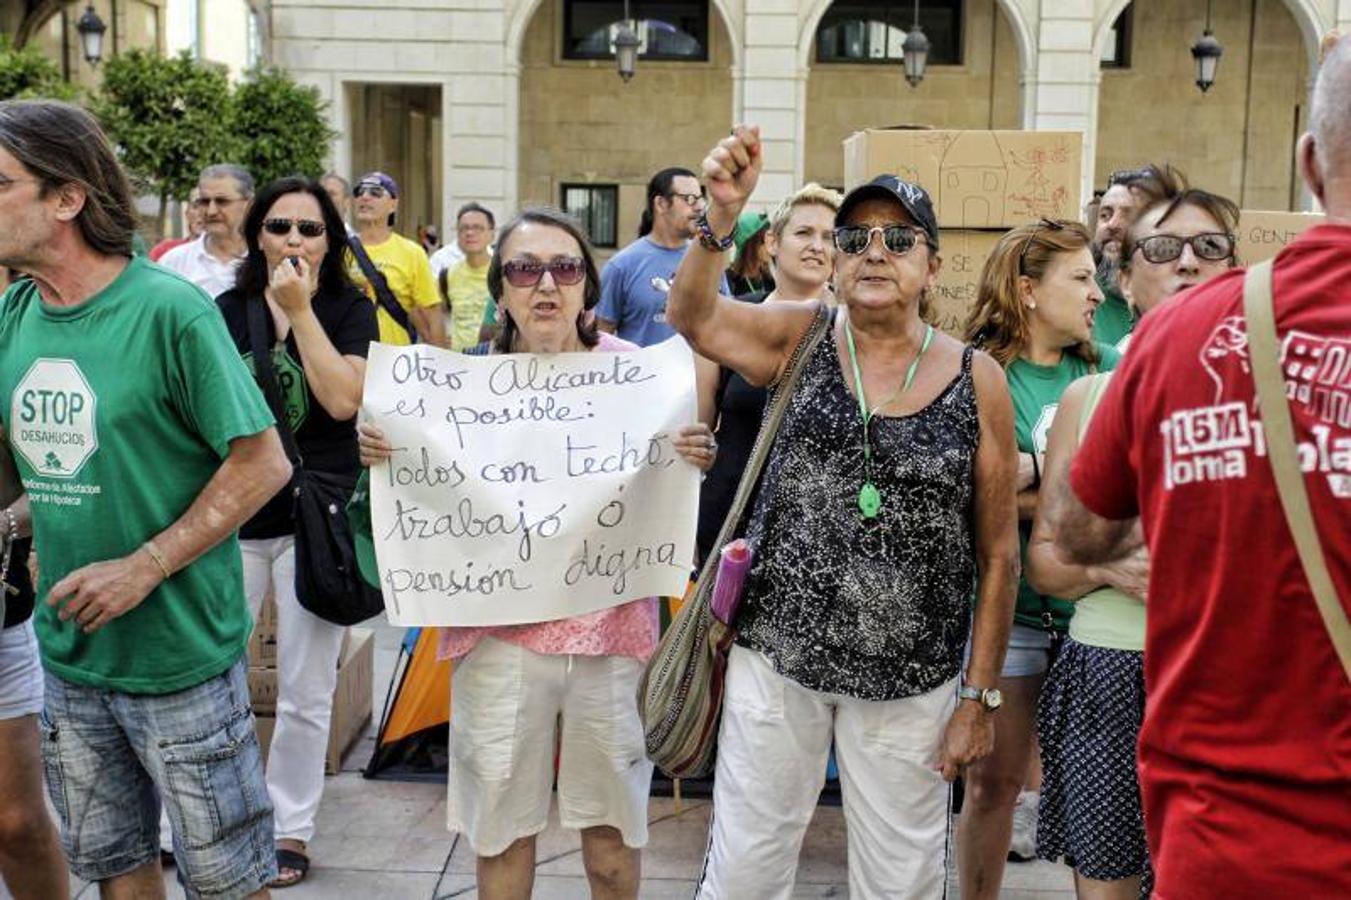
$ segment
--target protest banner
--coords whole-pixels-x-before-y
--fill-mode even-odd
[[[366,418],[382,429],[395,450],[388,462],[371,469],[371,501],[376,554],[389,620],[399,625],[501,625],[550,620],[586,613],[641,597],[683,593],[692,564],[700,477],[698,470],[678,455],[672,442],[680,427],[696,421],[693,357],[687,344],[678,336],[654,347],[622,353],[463,355],[421,345],[399,347],[374,343],[368,358],[363,409]]]

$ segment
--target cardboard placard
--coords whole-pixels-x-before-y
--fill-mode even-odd
[[[999,230],[954,230],[942,230],[939,235],[940,253],[943,261],[935,286],[930,292],[926,321],[956,338],[961,339],[967,317],[975,303],[983,267],[998,241],[1006,232]]]
[[[251,704],[255,715],[274,715],[276,707],[278,688],[278,670],[273,667],[250,666],[247,675]]]
[[[696,420],[693,354],[678,335],[651,347],[618,352],[470,356],[425,346],[370,345],[362,406],[370,422],[382,429],[393,449],[390,459],[371,468],[371,500],[375,547],[388,618],[396,625],[503,625],[554,620],[588,613],[644,597],[680,594],[684,589],[693,555],[700,472],[675,449],[680,429]]]
[[[373,670],[374,639],[371,629],[350,629],[351,639],[344,647],[338,670],[338,680],[335,688],[329,736],[325,757],[325,773],[334,776],[340,769],[343,755],[361,734],[372,718]],[[265,765],[276,721],[272,713],[264,713],[255,706],[255,728]],[[249,686],[253,686],[253,670]]]
[[[247,657],[250,667],[275,667],[277,663],[276,607],[273,597],[269,592],[262,604],[247,645]]]
[[[1083,138],[1081,132],[948,130],[906,129],[902,130],[872,129],[855,133],[844,141],[844,174],[846,191],[881,174],[893,174],[924,187],[931,196],[941,229],[976,229],[1007,228],[1044,218],[1080,219]]]
[[[1275,211],[1241,210],[1237,232],[1236,252],[1241,264],[1250,265],[1273,257],[1305,230],[1325,221],[1325,216],[1318,213]]]

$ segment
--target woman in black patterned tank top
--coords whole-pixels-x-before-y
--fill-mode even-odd
[[[699,897],[787,898],[792,891],[797,852],[819,793],[832,740],[837,751],[848,831],[851,897],[934,897],[944,890],[948,787],[962,767],[990,753],[999,698],[995,685],[1010,628],[1018,565],[1014,487],[1016,465],[1011,404],[1001,369],[992,359],[925,325],[918,309],[939,268],[937,223],[926,192],[893,176],[882,176],[848,194],[836,218],[836,293],[842,305],[808,359],[769,454],[744,531],[754,555],[726,677],[709,851]],[[669,294],[667,318],[701,354],[740,373],[751,384],[775,385],[817,312],[818,304],[740,304],[717,295],[721,243],[755,187],[762,163],[758,129],[739,127],[704,159],[710,206]],[[962,649],[970,634],[972,651],[962,685]],[[973,584],[979,598],[972,624]]]

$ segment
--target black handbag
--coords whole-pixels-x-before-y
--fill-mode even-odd
[[[295,536],[295,590],[302,608],[329,622],[344,626],[360,623],[384,611],[383,594],[360,577],[353,538],[345,507],[355,488],[357,476],[306,469],[285,414],[267,337],[265,300],[246,299],[248,327],[256,379],[277,421],[277,429],[295,472],[287,489],[292,493]]]

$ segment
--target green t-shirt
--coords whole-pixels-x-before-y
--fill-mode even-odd
[[[1121,340],[1132,332],[1136,319],[1123,294],[1115,286],[1109,285],[1099,278],[1099,285],[1104,295],[1104,300],[1099,306],[1095,313],[1093,325],[1093,341],[1116,348]]]
[[[68,573],[90,563],[123,557],[182,516],[219,468],[233,438],[259,433],[271,425],[273,418],[231,341],[217,307],[199,288],[139,256],[106,289],[74,308],[43,305],[32,282],[13,285],[0,301],[0,416],[32,506],[34,538],[40,557],[39,598]],[[163,694],[192,687],[228,669],[242,655],[251,626],[244,598],[239,544],[233,534],[156,589],[137,606],[90,636],[57,617],[57,610],[39,602],[34,618],[45,668],[68,681],[125,693]]]
[[[1069,635],[1080,644],[1117,650],[1140,652],[1144,650],[1145,628],[1145,605],[1139,600],[1114,588],[1103,586],[1085,595],[1076,602],[1074,615],[1069,626]],[[1111,374],[1103,372],[1094,377],[1081,412],[1078,430],[1081,441],[1097,405],[1111,378]]]
[[[1044,453],[1050,428],[1062,394],[1073,381],[1096,370],[1089,363],[1076,355],[1066,352],[1056,366],[1039,366],[1019,358],[1008,366],[1006,374],[1015,413],[1015,432],[1018,451],[1025,453]],[[1015,619],[1018,623],[1038,628],[1043,627],[1042,615],[1046,610],[1051,613],[1056,631],[1066,629],[1074,609],[1070,602],[1037,593],[1024,579],[1020,578]],[[1121,356],[1106,344],[1096,344],[1099,358],[1096,371],[1111,371]],[[1026,568],[1026,550],[1031,528],[1031,522],[1019,522],[1020,550]]]

